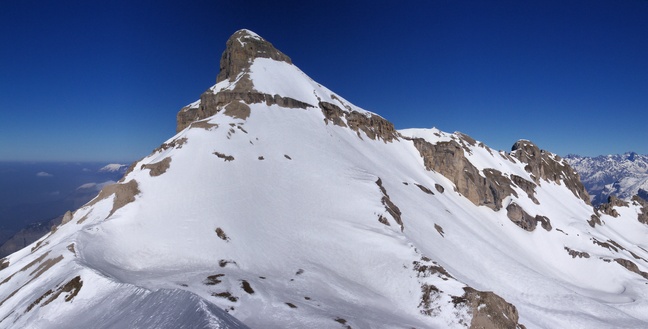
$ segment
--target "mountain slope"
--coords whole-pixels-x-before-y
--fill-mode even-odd
[[[583,183],[592,196],[592,201],[596,204],[605,203],[609,196],[613,195],[619,198],[628,200],[635,195],[639,195],[645,199],[648,199],[648,156],[631,152],[621,155],[613,155],[593,157],[584,157],[576,155],[570,155],[565,158],[571,166],[578,171],[582,179]]]
[[[573,169],[561,159],[527,141],[518,141],[511,153],[499,153],[461,133],[448,134],[432,128],[397,131],[386,119],[357,107],[309,78],[290,62],[289,58],[253,32],[241,29],[228,40],[216,85],[178,113],[178,133],[149,155],[137,162],[118,184],[105,187],[98,197],[65,218],[53,233],[3,260],[0,275],[0,325],[22,327],[86,327],[91,323],[107,328],[133,323],[133,327],[268,328],[471,328],[643,327],[648,323],[648,246],[646,242],[648,206],[640,201],[610,206],[603,213],[591,207],[588,196]]]

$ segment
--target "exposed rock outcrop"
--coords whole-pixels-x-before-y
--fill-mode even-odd
[[[226,155],[226,154],[215,151],[213,154],[220,158],[224,159],[224,161],[233,161],[234,159],[234,157],[230,155]]]
[[[230,116],[234,118],[244,119],[244,120],[248,118],[250,114],[251,109],[248,105],[239,101],[233,101],[231,102],[225,106],[225,109],[224,114]]]
[[[177,124],[176,131],[178,132],[184,129],[195,121],[204,119],[214,115],[223,109],[226,110],[225,114],[235,117],[245,119],[249,116],[249,108],[241,106],[247,104],[264,103],[267,105],[277,105],[287,108],[296,108],[305,109],[313,105],[293,99],[289,97],[283,97],[279,95],[270,95],[256,91],[251,88],[245,89],[239,87],[231,91],[230,90],[214,91],[210,89],[206,91],[201,95],[199,104],[186,106],[179,111],[177,115]],[[237,103],[233,107],[229,104]]]
[[[324,121],[327,125],[330,121],[335,125],[343,127],[347,127],[355,131],[361,138],[360,131],[363,131],[371,140],[380,139],[386,142],[390,142],[399,136],[393,124],[387,120],[375,114],[365,114],[349,109],[345,111],[338,106],[334,104],[326,102],[319,102],[318,105],[325,117]]]
[[[545,230],[550,231],[552,228],[549,218],[545,216],[536,215],[535,217],[528,214],[524,209],[514,202],[513,202],[507,206],[507,217],[514,223],[521,228],[525,230],[530,232],[536,229],[538,221]]]
[[[440,173],[452,181],[456,185],[456,190],[477,205],[483,205],[497,211],[502,208],[502,201],[506,196],[515,195],[517,198],[517,193],[513,189],[511,180],[500,172],[494,169],[487,169],[483,170],[483,177],[480,172],[465,156],[464,151],[464,147],[454,140],[432,144],[421,138],[412,138],[411,140],[424,160],[424,164],[427,170],[432,170]]]
[[[458,297],[453,297],[453,302],[456,308],[463,305],[469,308],[469,312],[473,315],[470,325],[470,329],[498,329],[502,328],[523,329],[524,325],[519,324],[519,316],[516,307],[505,300],[501,297],[492,292],[479,291],[470,287],[464,287],[465,295]]]
[[[517,175],[513,174],[511,174],[511,179],[514,184],[520,188],[526,193],[527,193],[528,198],[532,200],[535,204],[539,204],[539,202],[535,196],[535,189],[537,186],[536,184],[521,177]]]
[[[468,286],[463,288],[464,292],[463,296],[451,296],[455,309],[466,309],[471,316],[470,323],[459,322],[470,328],[484,328],[495,329],[504,328],[521,329],[526,328],[519,323],[519,316],[516,307],[494,293],[486,291],[480,291]],[[417,277],[421,284],[420,301],[418,307],[421,314],[429,316],[437,316],[441,311],[438,303],[440,297],[443,292],[436,286],[427,280],[430,278],[438,277],[444,281],[455,278],[450,274],[440,265],[426,257],[422,257],[420,261],[414,261],[412,264]]]
[[[607,202],[596,207],[596,210],[604,214],[606,214],[615,218],[619,216],[619,214],[616,209],[613,208],[616,207],[626,207],[630,204],[629,203],[625,201],[619,199],[614,196],[609,196]]]
[[[590,197],[580,180],[578,173],[565,161],[558,156],[540,149],[534,144],[527,140],[520,140],[513,145],[511,155],[526,164],[525,170],[530,173],[536,184],[540,184],[540,180],[550,181],[559,184],[564,183],[566,187],[570,189],[575,196],[583,200],[586,204],[591,205],[590,201]]]
[[[212,116],[225,108],[225,114],[238,118],[245,119],[249,116],[249,107],[244,104],[265,103],[270,106],[274,104],[288,108],[299,108],[303,109],[315,106],[287,97],[267,94],[256,91],[248,74],[251,65],[255,58],[267,58],[292,64],[291,59],[261,37],[248,30],[239,30],[228,39],[225,50],[220,58],[220,69],[217,79],[217,83],[227,80],[235,84],[233,89],[221,90],[207,90],[200,96],[200,101],[189,105],[181,109],[177,115],[177,132],[183,130],[193,122]]]
[[[601,225],[602,225],[602,223],[599,216],[595,214],[592,214],[590,218],[591,219],[587,221],[589,225],[593,228],[594,228],[596,224]]]
[[[171,148],[175,148],[180,149],[186,143],[188,139],[185,137],[181,137],[183,138],[179,138],[175,139],[168,143],[164,143],[159,147],[154,150],[154,154],[156,152],[160,152]]]
[[[613,260],[628,270],[637,274],[641,276],[646,279],[648,279],[648,273],[646,272],[641,271],[635,263],[626,259],[621,258],[617,258]]]
[[[218,227],[215,230],[216,233],[218,237],[224,241],[230,241],[230,239],[223,230],[222,228]]]
[[[399,208],[392,202],[386,190],[382,185],[382,181],[379,177],[376,182],[382,193],[382,197],[381,201],[385,208],[385,209],[392,217],[400,227],[402,232],[404,230],[404,226],[401,217],[401,212]],[[384,224],[389,226],[389,224],[383,215],[379,216],[379,221]]]
[[[107,198],[114,194],[113,206],[108,216],[109,218],[116,211],[121,208],[127,204],[132,202],[135,200],[135,196],[140,193],[137,181],[131,180],[125,183],[118,183],[106,186],[102,189],[97,197],[85,205],[87,206],[91,206],[102,200]]]
[[[373,114],[367,115],[354,111],[345,114],[349,128],[355,131],[359,134],[359,130],[361,130],[372,140],[379,138],[386,142],[389,142],[397,138],[398,135],[392,123],[381,117]]]
[[[65,302],[69,302],[73,300],[80,290],[83,285],[83,281],[82,281],[80,276],[76,276],[76,277],[67,282],[65,285],[58,287],[55,291],[49,290],[42,295],[38,298],[31,304],[27,307],[26,312],[31,311],[34,307],[38,305],[46,298],[49,298],[43,302],[41,306],[45,306],[58,298],[64,292],[68,293],[64,297]]]
[[[269,42],[249,30],[242,29],[234,33],[226,42],[226,48],[221,57],[220,64],[220,70],[217,79],[217,83],[226,80],[233,81],[241,73],[249,70],[251,62],[254,58],[269,58],[278,61],[286,62],[292,64],[291,60],[289,57],[278,50]]]
[[[418,307],[420,313],[429,316],[438,316],[441,311],[438,302],[442,291],[427,279],[436,277],[445,281],[450,279],[454,279],[443,267],[425,256],[422,256],[420,261],[412,261],[413,268],[421,286],[421,290],[420,301]]]
[[[590,257],[589,253],[585,252],[582,252],[574,250],[568,247],[564,247],[564,248],[572,258],[577,258],[575,257],[582,258],[590,258]]]
[[[327,102],[322,102],[317,103],[325,117],[324,121],[327,125],[331,121],[335,125],[343,127],[348,127],[344,121],[341,118],[345,116],[345,112],[338,106],[334,104]]]
[[[70,211],[66,211],[66,212],[63,216],[61,220],[61,224],[64,224],[70,221],[73,217],[73,213]]]
[[[420,184],[416,184],[415,182],[415,185],[422,191],[427,194],[434,195],[434,193],[428,188]]]
[[[648,224],[648,201],[637,195],[632,198],[632,201],[637,203],[642,206],[641,211],[642,212],[638,214],[638,221],[644,224]]]
[[[166,172],[166,170],[170,167],[171,159],[170,157],[167,157],[162,160],[158,162],[150,164],[143,164],[140,169],[150,169],[149,174],[153,177],[158,176]]]

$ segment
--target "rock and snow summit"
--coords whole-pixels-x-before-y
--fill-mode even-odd
[[[631,328],[648,327],[648,205],[640,199],[594,208],[575,171],[563,160],[528,141],[518,141],[510,153],[496,151],[466,135],[430,129],[395,130],[388,120],[358,107],[309,78],[282,53],[255,33],[240,29],[227,42],[216,84],[178,113],[178,132],[133,166],[117,184],[105,186],[95,200],[64,216],[62,224],[32,245],[0,261],[0,327],[49,328],[497,328]]]

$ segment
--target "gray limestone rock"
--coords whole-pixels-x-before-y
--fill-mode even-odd
[[[546,216],[536,215],[535,217],[530,215],[520,206],[517,203],[513,202],[506,207],[507,213],[507,217],[514,223],[521,228],[525,230],[530,232],[534,230],[539,222],[542,228],[549,232],[552,228],[550,221]]]
[[[420,138],[413,138],[412,141],[423,158],[426,169],[435,171],[440,173],[452,181],[456,187],[456,191],[460,193],[476,205],[484,205],[496,211],[502,208],[502,200],[509,195],[518,195],[512,187],[512,181],[500,172],[494,169],[487,169],[483,170],[483,174],[465,157],[465,153],[464,147],[454,140],[432,144]]]
[[[583,200],[586,204],[591,205],[589,195],[581,182],[578,174],[569,164],[558,156],[540,149],[530,141],[524,140],[519,140],[513,145],[511,155],[526,164],[525,170],[531,174],[537,185],[542,180],[554,182],[558,184],[563,184],[572,191],[575,196]]]
[[[318,105],[325,117],[324,121],[327,125],[330,121],[335,125],[349,128],[356,132],[360,138],[360,131],[363,131],[371,140],[381,139],[386,142],[390,142],[395,139],[398,139],[399,135],[391,122],[377,115],[371,114],[368,115],[360,113],[349,108],[345,111],[335,104],[320,101]]]
[[[638,202],[637,203],[642,206],[641,211],[642,212],[638,214],[638,221],[644,224],[648,224],[648,201],[637,195],[632,198],[633,203],[634,202]]]
[[[619,214],[614,207],[626,207],[630,204],[629,203],[620,199],[619,199],[614,196],[609,196],[607,202],[596,207],[596,211],[609,215],[615,218],[619,216]]]
[[[237,80],[233,90],[227,90],[215,91],[210,89],[201,94],[199,106],[186,106],[177,113],[177,133],[194,122],[211,116],[226,108],[226,114],[239,118],[246,119],[249,115],[249,111],[246,111],[245,104],[264,103],[268,105],[276,104],[283,107],[303,109],[314,106],[288,97],[266,94],[256,91],[248,74],[250,66],[255,58],[267,58],[292,64],[291,59],[275,48],[272,44],[250,31],[246,30],[239,30],[232,35],[226,43],[226,48],[220,59],[220,68],[216,83],[227,80],[233,82]]]
[[[526,327],[519,323],[519,315],[515,306],[494,293],[489,291],[479,291],[470,287],[464,287],[464,296],[454,296],[452,301],[456,307],[464,306],[468,307],[469,311],[472,315],[472,319],[469,328],[496,329],[502,328],[521,329]]]
[[[248,70],[252,60],[255,58],[269,58],[278,61],[286,62],[292,64],[291,60],[289,57],[278,50],[269,42],[259,36],[248,30],[243,29],[237,31],[230,37],[226,43],[226,48],[221,57],[220,64],[220,70],[217,79],[217,83],[227,79],[232,82],[240,73]]]

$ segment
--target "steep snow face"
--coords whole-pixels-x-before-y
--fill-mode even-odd
[[[97,198],[76,211],[46,237],[0,261],[0,325],[7,327],[121,327],[127,323],[140,327],[249,328],[514,328],[523,325],[527,328],[635,328],[648,326],[648,226],[639,220],[648,208],[638,201],[614,207],[618,217],[598,212],[575,194],[564,179],[543,179],[529,159],[494,151],[462,133],[448,134],[432,128],[395,131],[383,118],[355,106],[315,82],[290,63],[261,57],[250,59],[248,78],[219,81],[202,100],[217,99],[213,114],[187,126],[133,166],[119,183],[105,187]],[[282,106],[276,99],[290,98],[309,105],[304,107]],[[274,98],[230,98],[235,90]],[[196,101],[192,107],[199,116],[205,104]],[[555,155],[547,154],[543,161],[558,161]]]
[[[594,204],[599,204],[607,202],[608,197],[612,195],[622,199],[628,200],[633,196],[638,194],[644,198],[648,198],[648,156],[630,152],[622,155],[612,155],[593,157],[584,157],[576,155],[569,155],[565,159],[574,169],[578,171],[584,184],[590,193]]]

